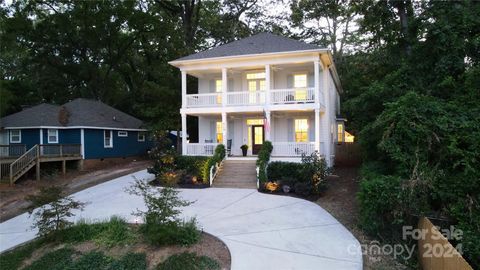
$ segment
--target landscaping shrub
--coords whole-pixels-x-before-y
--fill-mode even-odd
[[[305,197],[311,194],[312,190],[312,188],[310,184],[309,183],[301,182],[296,182],[294,186],[294,192],[299,195]]]
[[[218,262],[210,257],[204,256],[198,256],[194,253],[185,252],[180,254],[176,254],[169,257],[163,262],[157,266],[156,270],[183,270],[187,269],[192,270],[219,270],[220,266]]]
[[[148,242],[153,245],[159,246],[176,244],[186,246],[194,244],[198,242],[201,236],[200,232],[197,228],[195,220],[189,220],[191,221],[178,223],[171,222],[160,225],[148,223],[145,224],[140,227],[140,230]]]
[[[19,269],[22,263],[26,258],[30,257],[33,252],[45,242],[45,238],[37,238],[31,242],[27,243],[12,250],[0,254],[0,269],[5,270],[14,270]]]
[[[64,229],[73,224],[73,223],[67,219],[75,215],[71,212],[74,210],[83,210],[85,204],[81,202],[76,201],[70,196],[64,196],[61,187],[55,186],[50,186],[52,187],[41,188],[39,193],[35,195],[30,195],[26,198],[32,203],[28,208],[28,213],[34,217],[34,222],[33,227],[38,229],[38,235],[45,235]]]
[[[225,147],[223,144],[219,144],[215,149],[214,154],[212,157],[208,158],[206,162],[203,164],[202,173],[202,179],[204,183],[209,183],[210,172],[210,168],[216,164],[217,163],[221,162],[225,157]]]
[[[30,265],[24,268],[24,270],[65,270],[68,266],[72,264],[72,255],[74,254],[74,250],[69,248],[62,248],[48,253],[42,256],[42,257],[35,261]]]
[[[120,259],[113,262],[108,268],[108,270],[146,270],[147,268],[147,263],[146,254],[144,253],[128,253]]]
[[[270,163],[269,164],[267,170],[269,180],[274,181],[280,180],[283,179],[290,179],[295,180],[296,183],[297,179],[301,173],[302,165],[301,163],[290,162],[274,161]]]
[[[107,256],[102,253],[104,252],[93,251],[91,251],[83,255],[77,260],[69,267],[68,266],[68,270],[82,270],[103,269],[108,269],[110,264],[114,261],[112,258]]]
[[[109,247],[122,244],[126,244],[131,243],[134,239],[133,233],[128,225],[124,219],[116,216],[112,216],[108,222],[101,224],[102,228],[99,233],[95,238],[95,242],[102,245]]]
[[[317,151],[309,155],[302,154],[302,165],[299,176],[301,182],[310,183],[311,191],[316,194],[318,194],[325,183],[325,181],[329,171],[327,164],[324,158],[319,155]]]
[[[186,156],[178,155],[175,160],[177,169],[184,170],[186,174],[200,178],[202,173],[202,169],[204,165],[209,158],[204,156]]]
[[[268,180],[267,172],[267,168],[269,163],[271,154],[273,150],[273,146],[271,142],[269,141],[264,141],[264,142],[258,154],[258,158],[257,159],[256,164],[259,168],[259,176],[258,174],[260,188],[263,189],[265,184]]]

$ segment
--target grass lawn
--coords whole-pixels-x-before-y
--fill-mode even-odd
[[[175,245],[156,246],[149,243],[140,231],[138,226],[128,224],[120,218],[113,218],[109,221],[95,224],[79,223],[72,227],[48,237],[41,237],[13,250],[0,255],[0,269],[5,270],[15,269],[36,270],[55,270],[65,269],[74,270],[113,269],[117,270],[164,269],[196,269],[201,270],[230,269],[230,255],[228,250],[222,242],[211,235],[202,233],[198,242],[189,246]]]

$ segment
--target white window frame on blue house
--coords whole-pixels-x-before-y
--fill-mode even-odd
[[[128,131],[118,131],[118,137],[128,137]]]
[[[112,130],[104,130],[104,148],[113,148],[113,134]],[[109,133],[109,137],[108,144],[107,143],[107,135],[106,137],[107,132]]]
[[[9,134],[10,136],[10,143],[21,143],[21,130],[19,129],[12,129]],[[14,140],[14,137],[18,137],[18,139],[16,140]],[[18,132],[18,134],[13,134],[14,132]]]
[[[143,132],[139,131],[137,135],[137,141],[140,142],[145,142],[145,132]]]
[[[48,129],[47,132],[47,142],[50,143],[57,143],[59,142],[58,133],[58,129]],[[51,134],[52,133],[54,134]]]

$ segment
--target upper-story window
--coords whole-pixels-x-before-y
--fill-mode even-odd
[[[305,74],[295,74],[294,77],[295,98],[295,100],[306,100],[307,98],[307,91],[306,86],[307,88],[307,75]]]
[[[47,139],[48,143],[58,143],[58,129],[48,129],[47,133],[48,133]]]
[[[126,131],[118,131],[118,137],[128,137],[128,132]]]
[[[295,142],[307,142],[308,140],[308,123],[307,119],[295,119]]]
[[[256,73],[247,73],[246,77],[248,85],[249,97],[249,103],[253,104],[258,103],[264,102],[264,100],[262,100],[263,96],[256,93],[258,91],[264,91],[266,88],[265,76],[265,72],[260,72]]]
[[[222,81],[221,79],[217,79],[216,81],[215,79],[215,87],[216,93],[221,93],[222,91]],[[220,104],[222,103],[222,95],[217,95],[217,103]]]
[[[20,143],[21,141],[21,130],[10,130],[10,143]]]

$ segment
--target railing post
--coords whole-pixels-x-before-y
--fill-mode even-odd
[[[40,179],[40,146],[38,145],[36,145],[37,149],[36,147],[36,180],[39,181]]]
[[[64,145],[60,144],[60,148],[59,153],[60,151],[60,157],[63,157],[63,146]]]

